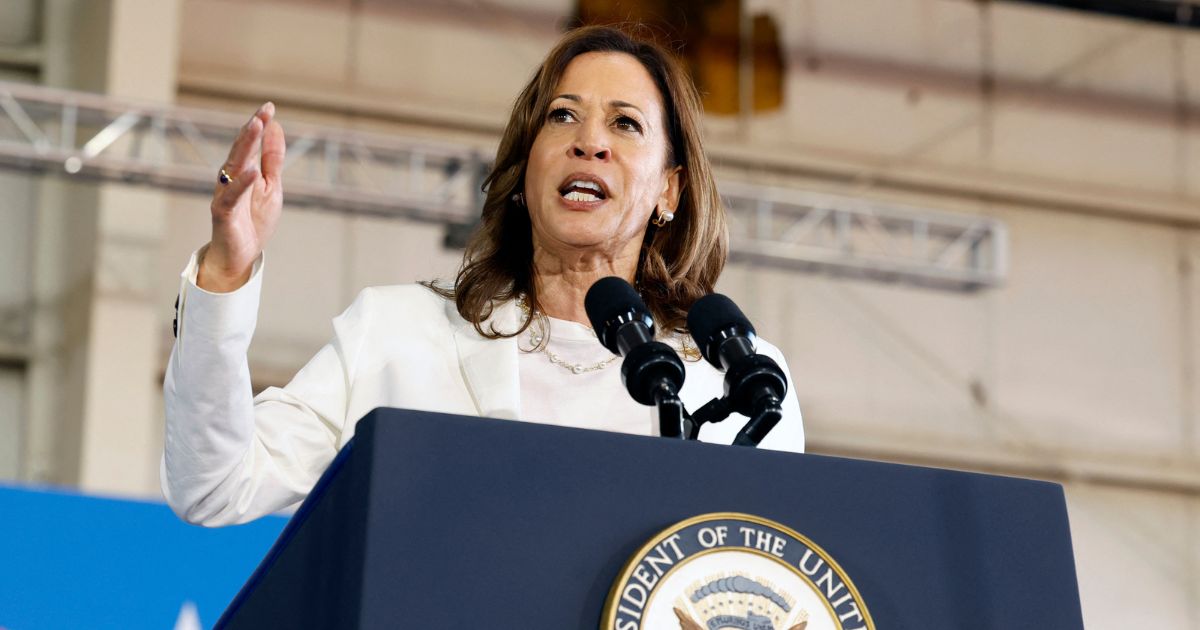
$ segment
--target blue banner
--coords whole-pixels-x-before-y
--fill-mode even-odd
[[[92,497],[54,490],[34,490],[0,486],[0,630],[47,630],[93,628],[180,630],[210,629],[280,533],[287,519],[275,515],[247,525],[213,529],[188,525],[177,518],[165,504]]]

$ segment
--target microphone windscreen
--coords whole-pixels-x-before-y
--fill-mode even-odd
[[[714,293],[704,296],[695,302],[688,313],[687,322],[689,331],[700,350],[709,361],[720,364],[708,356],[711,343],[719,332],[732,326],[741,328],[741,333],[756,334],[753,326],[734,302],[729,298],[721,294]]]
[[[596,281],[589,289],[585,297],[584,306],[594,331],[599,335],[604,335],[603,328],[604,324],[625,313],[633,312],[648,316],[648,310],[636,290],[624,279],[614,276],[609,276]]]

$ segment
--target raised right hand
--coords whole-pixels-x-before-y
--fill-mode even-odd
[[[199,287],[212,292],[229,292],[241,287],[250,277],[253,265],[277,227],[282,207],[282,188],[281,175],[286,147],[283,129],[274,119],[275,107],[269,102],[261,106],[241,129],[231,148],[223,168],[232,180],[227,184],[216,183],[211,205],[212,237],[198,269],[197,283]]]

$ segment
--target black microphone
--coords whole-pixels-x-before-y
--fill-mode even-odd
[[[750,418],[734,440],[734,445],[757,446],[782,418],[781,402],[787,392],[787,378],[783,371],[772,358],[757,353],[754,344],[756,335],[754,327],[732,300],[722,294],[710,294],[697,301],[689,312],[687,321],[690,332],[704,358],[717,369],[726,373],[724,382],[725,396],[732,410]]]
[[[651,314],[634,288],[621,278],[610,276],[599,280],[592,285],[585,297],[584,306],[594,331],[601,343],[613,353],[624,357],[621,370],[622,380],[633,399],[644,406],[657,405],[660,413],[660,429],[663,437],[685,437],[686,431],[684,409],[677,396],[685,377],[684,365],[674,350],[666,344],[654,340],[654,323]]]

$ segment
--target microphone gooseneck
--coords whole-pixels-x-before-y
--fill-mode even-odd
[[[635,401],[644,405],[658,407],[661,433],[664,437],[685,438],[690,434],[687,415],[677,395],[685,379],[684,365],[674,350],[666,344],[654,340],[654,324],[652,316],[636,291],[629,283],[619,277],[608,277],[598,280],[589,290],[584,299],[585,311],[600,342],[613,353],[624,357],[621,369],[622,381]]]

